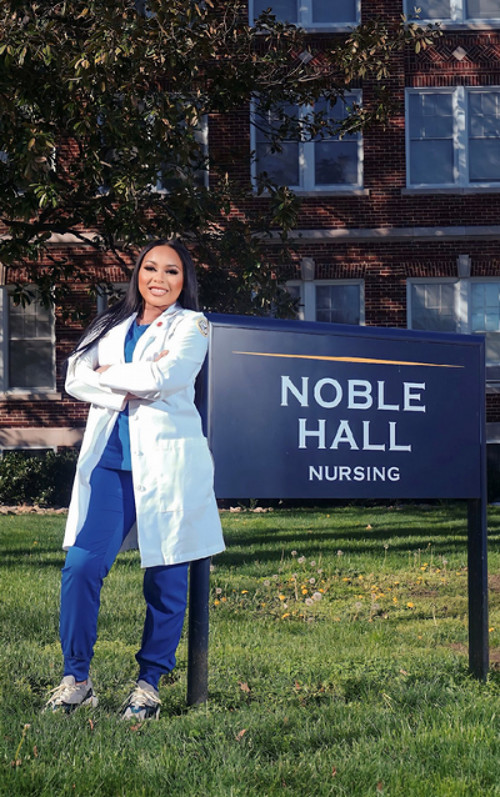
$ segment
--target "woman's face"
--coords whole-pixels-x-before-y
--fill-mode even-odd
[[[143,318],[147,321],[158,316],[165,310],[176,302],[182,292],[184,280],[182,260],[175,250],[167,245],[162,245],[153,248],[144,257],[138,272],[138,288],[144,303]]]

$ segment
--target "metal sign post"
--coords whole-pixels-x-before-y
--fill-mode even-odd
[[[210,316],[210,344],[200,405],[215,464],[215,490],[218,498],[371,499],[464,499],[468,501],[469,620],[469,658],[471,673],[484,680],[488,670],[487,574],[486,561],[485,372],[484,337],[460,335],[219,315]],[[194,614],[189,644],[196,650],[195,630],[200,622]],[[204,583],[203,613],[208,619],[208,580]],[[200,601],[191,597],[194,613]]]
[[[205,558],[191,563],[190,568],[189,611],[188,638],[188,668],[187,701],[188,705],[194,705],[205,702],[208,697],[208,646],[209,624],[209,590],[210,558]]]

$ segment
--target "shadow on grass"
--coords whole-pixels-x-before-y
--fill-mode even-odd
[[[273,563],[280,561],[284,551],[292,547],[315,554],[333,552],[340,548],[345,556],[354,555],[375,554],[388,544],[390,553],[406,553],[418,550],[431,543],[434,556],[452,552],[467,554],[467,510],[465,502],[441,505],[412,505],[397,507],[366,507],[359,513],[356,524],[352,523],[352,507],[306,507],[299,509],[278,509],[275,514],[262,515],[248,514],[251,525],[248,529],[243,526],[247,513],[223,515],[227,551],[216,557],[215,562],[224,566],[234,567],[252,560]],[[47,542],[43,545],[18,547],[12,536],[3,546],[0,568],[9,569],[22,566],[28,569],[62,569],[65,554]],[[500,529],[500,513],[493,509],[488,518],[490,545]],[[137,567],[137,553],[118,556],[115,567]],[[345,527],[339,529],[344,513],[346,517]],[[325,515],[332,514],[331,525]],[[287,515],[290,519],[290,527],[286,527]],[[255,530],[255,521],[259,522],[259,528]]]
[[[317,555],[321,553],[336,553],[336,549],[341,546],[343,556],[369,554],[385,554],[384,544],[388,544],[390,554],[414,552],[426,549],[427,544],[431,543],[433,555],[438,555],[453,552],[467,554],[467,528],[460,531],[452,530],[438,534],[430,534],[424,529],[417,529],[401,534],[401,541],[391,541],[391,536],[382,531],[370,533],[369,538],[366,532],[351,532],[333,533],[313,531],[305,534],[273,532],[242,537],[226,532],[225,537],[227,548],[225,552],[219,555],[215,561],[228,566],[235,566],[243,562],[257,559],[261,562],[280,562],[283,557],[283,551],[292,546],[298,550],[300,554]],[[416,537],[414,541],[408,540],[409,535]]]
[[[5,569],[24,567],[28,569],[55,568],[60,570],[64,563],[65,554],[55,554],[52,548],[45,551],[37,550],[36,559],[31,550],[23,550],[7,552],[3,552],[0,561],[0,570]],[[45,558],[42,559],[37,558],[41,552]]]

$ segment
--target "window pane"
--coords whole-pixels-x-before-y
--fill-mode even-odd
[[[292,285],[288,284],[287,283],[286,288],[291,297],[296,300],[299,301],[301,297],[300,286],[298,285]]]
[[[356,22],[356,0],[327,0],[312,0],[312,17],[313,23],[335,23]]]
[[[451,184],[455,183],[454,156],[454,144],[453,99],[451,93],[410,93],[409,99],[410,183],[415,185],[422,184]]]
[[[412,17],[416,16],[416,9],[420,9],[418,16],[421,19],[449,19],[451,16],[451,0],[415,0],[415,3],[411,0],[407,0],[406,7],[408,16]]]
[[[500,0],[466,0],[466,17],[469,19],[495,19],[500,18]]]
[[[22,307],[14,305],[12,298],[10,298],[9,305],[9,335],[17,337],[24,337],[25,333],[25,314]]]
[[[355,324],[360,324],[360,285],[316,285],[316,321],[340,323]]]
[[[272,132],[279,130],[282,125],[289,119],[293,125],[293,120],[297,120],[299,115],[298,107],[290,104],[284,104],[284,105],[276,107],[271,111],[261,111],[258,106],[255,114],[256,136],[256,141],[267,141]]]
[[[33,303],[36,317],[36,337],[46,337],[50,338],[52,333],[52,325],[51,312],[49,308],[45,308],[37,303]]]
[[[11,337],[19,338],[38,337],[50,337],[52,327],[50,309],[42,306],[38,301],[34,300],[24,308],[22,305],[15,305],[11,297],[9,307],[9,332]]]
[[[485,288],[484,294],[487,307],[500,307],[500,285],[497,283],[484,283],[484,290]]]
[[[299,144],[296,142],[290,142],[282,145],[282,152],[278,153],[271,153],[268,144],[258,144],[256,148],[257,169],[259,173],[266,171],[270,179],[280,185],[299,186]]]
[[[425,140],[450,138],[453,134],[453,119],[451,115],[448,117],[441,115],[422,117],[412,120],[412,137],[416,139],[421,139]]]
[[[469,122],[469,133],[472,138],[495,138],[500,139],[500,113],[498,116],[488,115],[471,116]]]
[[[411,138],[420,138],[451,137],[453,133],[453,99],[451,93],[437,93],[433,94],[427,93],[419,94],[411,93],[409,97],[410,122]]]
[[[500,331],[500,283],[496,282],[488,283],[471,283],[471,303],[470,320],[472,332],[496,332]]]
[[[24,308],[20,305],[15,305],[11,296],[9,302],[9,376],[8,387],[13,388],[52,388],[54,384],[52,354],[53,350],[52,337],[52,314],[50,309],[43,307],[36,299]]]
[[[10,341],[9,350],[9,387],[14,388],[50,388],[54,385],[52,358],[52,344],[48,341],[27,340],[29,341]]]
[[[273,130],[277,130],[283,122],[283,115],[285,114],[292,119],[298,119],[298,107],[287,105],[281,108],[277,108],[272,112],[259,113],[258,109],[255,115],[257,172],[267,172],[271,180],[280,185],[300,186],[299,167],[299,142],[288,140],[281,142],[282,152],[272,152],[269,140]]]
[[[486,334],[486,359],[487,363],[500,363],[500,332],[492,332]]]
[[[271,7],[271,12],[275,15],[278,20],[292,23],[296,23],[298,20],[297,5],[297,0],[254,0],[254,18],[267,9]]]
[[[411,302],[412,324],[413,329],[451,332],[455,332],[457,328],[455,309],[455,288],[453,283],[430,283],[426,284],[413,284],[411,291]]]
[[[446,141],[434,140],[430,141],[412,141],[410,148],[410,178],[412,184],[450,184],[455,183],[453,157],[453,141]]]
[[[361,134],[354,133],[346,135],[341,139],[336,135],[316,139],[314,144],[315,148],[315,185],[319,186],[332,185],[357,185],[359,180],[358,169],[358,142]],[[315,103],[315,112],[322,112],[328,121],[342,122],[347,116],[349,112],[349,107],[359,99],[354,94],[346,94],[344,101],[339,98],[333,106],[322,99]]]
[[[483,182],[490,183],[500,181],[500,140],[483,139],[470,141],[469,152],[469,177],[471,182]]]
[[[500,138],[500,92],[496,91],[489,92],[469,92],[468,97],[469,119],[469,134],[473,137],[491,137]]]
[[[317,113],[323,113],[326,120],[338,122],[339,123],[348,117],[353,108],[354,104],[360,104],[360,97],[352,93],[346,93],[344,99],[338,98],[333,104],[324,99],[317,100],[314,107]],[[360,135],[355,133],[345,135],[343,140],[356,138]],[[331,136],[331,138],[339,138],[336,136]]]
[[[491,182],[500,180],[500,91],[476,92],[471,91],[468,95],[469,123],[469,178],[471,182]]]
[[[358,183],[358,142],[346,141],[331,141],[315,142],[315,185],[354,185]]]

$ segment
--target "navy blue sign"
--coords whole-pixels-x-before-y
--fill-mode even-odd
[[[481,497],[481,458],[484,453],[484,340],[480,337],[377,328],[281,321],[246,317],[211,315],[207,392],[207,432],[216,467],[216,495],[220,498],[475,498]]]

